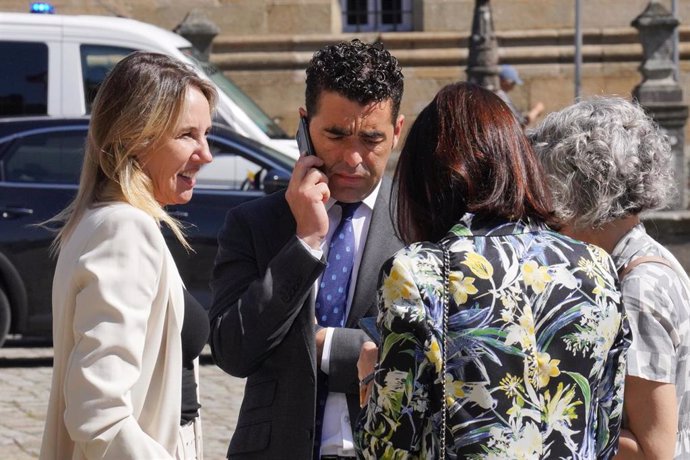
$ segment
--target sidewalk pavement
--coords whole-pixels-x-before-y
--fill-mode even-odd
[[[15,460],[32,460],[38,458],[50,387],[52,354],[52,347],[44,345],[22,347],[11,343],[4,348],[0,348],[0,458]],[[224,460],[229,440],[235,428],[244,389],[244,379],[235,378],[226,374],[213,364],[203,364],[200,368],[200,384],[205,460]],[[211,363],[208,346],[202,354],[202,362]]]

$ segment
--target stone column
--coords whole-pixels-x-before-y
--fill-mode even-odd
[[[498,46],[496,37],[494,31],[490,0],[476,0],[475,4],[469,48],[468,66],[466,71],[468,76],[468,81],[479,85],[492,91],[496,91],[500,88],[498,78],[499,69],[498,64]]]
[[[688,191],[687,164],[684,152],[685,142],[684,127],[688,117],[688,106],[683,105],[682,89],[674,77],[675,65],[673,59],[673,37],[679,21],[657,1],[652,0],[641,14],[633,20],[632,26],[638,29],[643,49],[643,61],[639,69],[643,78],[642,82],[633,89],[633,96],[647,112],[667,134],[671,143],[675,160],[675,173],[678,192],[677,199],[671,206],[675,209],[686,209],[688,205]]]
[[[198,57],[203,60],[208,61],[210,57],[211,49],[213,40],[220,30],[218,26],[206,17],[200,9],[194,8],[185,16],[181,23],[176,26],[173,31],[190,41],[198,53]]]

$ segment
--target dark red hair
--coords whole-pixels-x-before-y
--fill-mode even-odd
[[[541,221],[549,221],[551,205],[541,168],[520,125],[506,104],[492,92],[474,84],[456,83],[443,87],[431,103],[422,110],[409,131],[395,171],[398,196],[396,205],[398,234],[405,243],[424,240],[438,241],[467,211],[485,218],[502,218],[514,221],[528,217]]]

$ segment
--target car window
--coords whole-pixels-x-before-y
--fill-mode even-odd
[[[44,43],[39,43],[0,41],[0,116],[17,116],[47,114],[48,55],[48,46]]]
[[[99,45],[80,45],[82,73],[87,114],[91,112],[91,106],[96,94],[98,88],[106,76],[116,63],[135,50],[130,48]]]
[[[10,182],[39,183],[77,184],[79,180],[84,149],[84,131],[65,131],[42,133],[23,137],[16,140],[2,159],[3,180]]]
[[[203,166],[197,176],[197,181],[196,185],[198,188],[232,190],[255,190],[260,188],[261,180],[264,170],[262,166],[239,155],[237,151],[233,150],[231,147],[210,141],[209,146],[213,157],[213,161]]]

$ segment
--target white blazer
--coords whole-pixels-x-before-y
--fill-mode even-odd
[[[184,311],[183,284],[159,227],[151,216],[126,203],[108,203],[87,211],[59,252],[52,290],[54,357],[52,385],[40,459],[175,459],[180,425],[181,399],[181,333]]]

